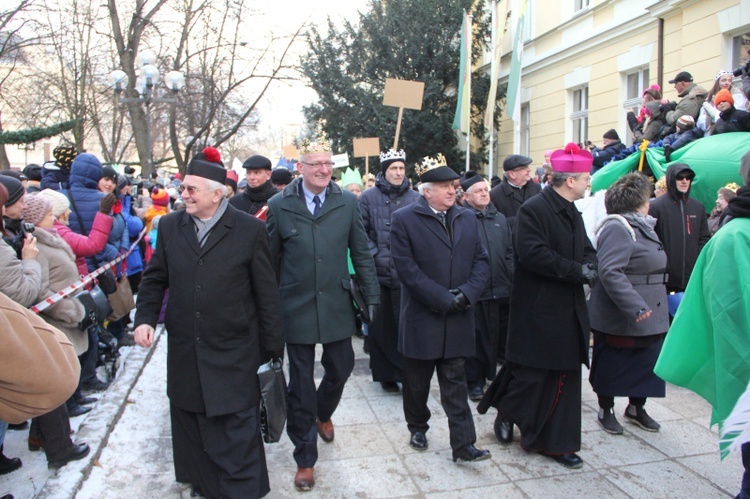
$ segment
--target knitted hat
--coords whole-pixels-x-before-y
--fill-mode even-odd
[[[593,157],[588,151],[582,150],[574,143],[569,143],[564,150],[556,150],[551,156],[550,161],[552,166],[553,172],[560,173],[585,173],[590,172],[593,161]]]
[[[2,183],[8,192],[8,198],[5,204],[5,207],[10,207],[21,199],[25,195],[25,190],[21,181],[13,177],[5,175],[0,175],[0,183]]]
[[[477,183],[484,181],[484,178],[475,171],[467,171],[463,176],[460,181],[460,185],[464,192],[467,192],[470,187]]]
[[[676,125],[680,130],[685,131],[694,128],[695,122],[694,118],[690,115],[683,115],[677,120]]]
[[[362,178],[360,173],[357,169],[347,168],[342,176],[341,182],[341,186],[345,187],[351,184],[356,184],[362,187],[363,185]]]
[[[660,99],[661,93],[661,89],[659,85],[657,84],[653,84],[648,88],[643,90],[642,95],[642,97],[648,94],[655,98],[656,99]],[[660,95],[658,96],[660,97],[655,97],[656,94]]]
[[[611,129],[604,133],[603,138],[605,139],[616,140],[620,141],[620,138],[616,130],[612,129]]]
[[[390,165],[396,162],[402,162],[405,166],[406,159],[406,155],[403,149],[400,150],[390,149],[385,152],[381,152],[379,156],[380,160],[380,164],[381,172],[385,172]]]
[[[70,204],[68,198],[61,193],[52,189],[44,189],[38,194],[44,197],[50,202],[53,214],[56,218],[61,216],[70,209]]]
[[[70,171],[72,163],[77,154],[75,147],[68,145],[63,145],[56,147],[53,151],[53,156],[55,159],[55,163],[57,167],[66,172]]]
[[[726,70],[719,70],[716,74],[714,78],[715,81],[718,81],[722,76],[727,75],[733,75],[732,71]]]
[[[235,171],[231,170],[228,170],[227,173],[226,182],[225,180],[225,185],[232,187],[233,191],[236,192],[237,190],[238,179],[238,175]]]
[[[260,155],[254,155],[246,159],[242,166],[246,169],[263,169],[272,170],[272,165],[271,161],[267,157]]]
[[[287,185],[292,182],[292,174],[290,170],[284,167],[278,167],[272,170],[271,181],[274,184],[282,184]]]
[[[150,196],[153,204],[160,206],[168,206],[169,202],[169,196],[166,190],[157,188],[156,187]]]
[[[723,102],[727,102],[734,106],[734,100],[729,90],[725,89],[721,89],[714,97],[714,106],[718,107],[719,103]]]
[[[202,152],[197,154],[189,163],[187,168],[186,175],[198,176],[224,184],[225,184],[227,171],[221,161],[219,152],[214,148],[207,147]]]
[[[102,178],[108,178],[112,180],[116,185],[118,181],[118,175],[116,171],[110,166],[103,166],[102,169]]]
[[[29,164],[23,169],[23,173],[29,180],[36,181],[41,181],[42,171],[42,167],[36,164]]]
[[[520,167],[524,167],[529,165],[533,162],[532,158],[522,155],[512,154],[507,156],[503,162],[503,171],[510,171]]]
[[[3,176],[9,176],[14,178],[20,181],[25,181],[29,180],[27,176],[21,172],[17,170],[5,169],[7,170],[0,170],[0,175]]]
[[[37,193],[28,194],[23,211],[23,217],[24,221],[31,223],[36,226],[40,223],[51,210],[51,204],[47,198]]]

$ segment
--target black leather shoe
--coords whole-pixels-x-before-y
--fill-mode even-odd
[[[23,430],[27,429],[29,425],[27,420],[22,422],[23,423],[15,424],[8,424],[8,430],[14,430],[16,431]]]
[[[205,497],[205,496],[199,486],[192,486],[191,491],[190,497]]]
[[[75,403],[76,403],[80,405],[87,405],[92,404],[98,401],[98,399],[94,397],[90,397],[82,396],[82,397],[74,399]]]
[[[477,401],[481,400],[484,394],[483,388],[480,386],[475,386],[477,387],[470,388],[469,391],[468,396],[471,401]]]
[[[567,468],[572,469],[577,469],[583,467],[583,461],[576,453],[571,453],[555,455],[540,451],[540,454],[551,458]]]
[[[428,441],[425,433],[420,431],[415,431],[412,435],[410,439],[409,445],[416,450],[421,451],[427,450],[428,446]]]
[[[394,393],[399,392],[399,387],[397,383],[395,382],[380,382],[382,389],[386,392],[390,393]]]
[[[82,443],[84,444],[75,445],[68,455],[60,459],[48,462],[48,469],[58,469],[63,466],[72,461],[79,460],[85,457],[89,454],[90,448],[88,444]]]
[[[510,444],[512,442],[514,429],[513,424],[507,420],[504,419],[498,414],[495,420],[494,425],[494,432],[496,437],[501,444],[506,445]]]
[[[109,387],[109,383],[107,383],[97,379],[97,380],[89,382],[83,383],[82,387],[83,391],[88,392],[100,392],[104,391]]]
[[[22,467],[22,463],[21,459],[17,458],[9,458],[2,454],[2,450],[0,450],[0,475],[8,474]]]
[[[473,444],[470,444],[457,451],[453,451],[453,461],[455,462],[459,461],[470,462],[487,460],[491,458],[491,454],[490,451],[477,449]]]
[[[91,407],[87,407],[80,405],[76,404],[75,406],[68,408],[68,411],[69,417],[76,417],[87,413],[91,411],[92,409]]]

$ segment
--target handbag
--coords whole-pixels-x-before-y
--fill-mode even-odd
[[[260,418],[261,432],[265,443],[274,443],[280,441],[287,418],[287,408],[286,395],[287,391],[285,378],[282,368],[283,361],[279,359],[273,359],[267,363],[261,365],[257,372],[261,390],[260,405]]]
[[[83,290],[73,296],[80,301],[84,307],[85,311],[85,315],[78,326],[81,331],[86,331],[90,327],[99,324],[103,324],[112,312],[112,309],[106,295],[98,285],[94,285],[91,290]]]
[[[349,290],[354,306],[356,314],[364,324],[368,324],[372,321],[370,315],[357,275],[350,275]]]
[[[107,297],[112,308],[112,312],[108,318],[111,321],[115,321],[129,314],[135,307],[135,302],[130,284],[127,277],[124,273],[116,282],[116,289],[114,293],[108,295]]]

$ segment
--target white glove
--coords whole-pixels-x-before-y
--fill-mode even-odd
[[[703,105],[702,106],[706,111],[715,123],[715,121],[719,119],[720,111],[707,101],[704,101]]]

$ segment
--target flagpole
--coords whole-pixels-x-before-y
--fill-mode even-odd
[[[488,98],[488,108],[486,112],[488,117],[490,118],[488,127],[489,133],[489,178],[493,178],[494,164],[494,142],[493,137],[494,133],[494,102],[491,102]],[[494,66],[495,64],[495,55],[497,39],[496,38],[496,22],[497,0],[493,1],[493,6],[491,14],[491,52],[492,56],[490,74],[493,79],[495,76]]]
[[[472,26],[473,18],[472,14],[467,16],[468,21],[467,34],[467,45],[468,71],[467,84],[468,104],[466,112],[468,114],[467,123],[466,148],[466,161],[465,170],[467,173],[470,169],[470,148],[471,126],[471,83],[472,61]]]

